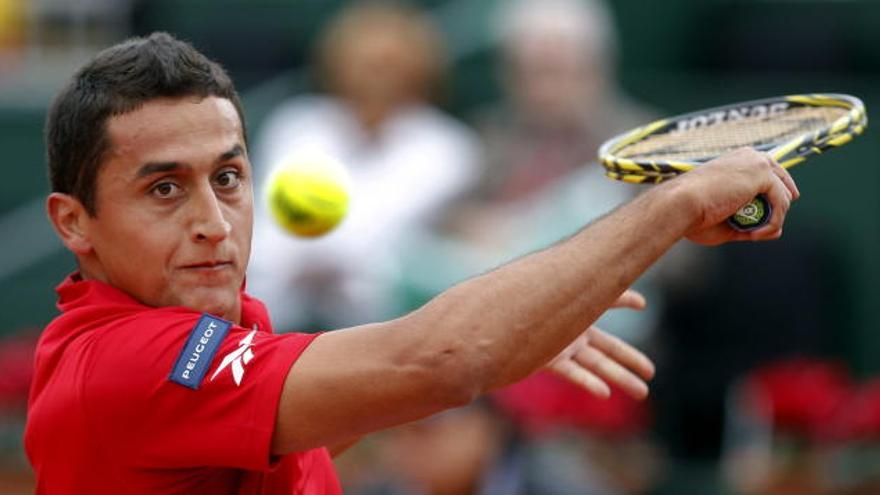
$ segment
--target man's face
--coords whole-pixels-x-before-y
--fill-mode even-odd
[[[243,281],[250,250],[253,200],[250,168],[239,118],[232,103],[226,99],[185,97],[177,99],[157,99],[132,112],[110,118],[107,125],[110,148],[99,170],[96,187],[96,216],[88,219],[88,235],[93,251],[80,262],[84,276],[105,281],[150,306],[184,306],[237,321],[240,317],[239,289]]]

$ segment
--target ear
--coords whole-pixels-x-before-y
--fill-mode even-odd
[[[89,215],[82,203],[76,198],[68,194],[52,192],[47,199],[46,207],[49,219],[58,235],[68,249],[78,256],[86,255],[93,250],[87,235],[87,223],[89,219]]]

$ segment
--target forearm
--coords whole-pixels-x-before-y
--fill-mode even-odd
[[[458,354],[457,360],[467,373],[465,380],[478,388],[477,393],[519,380],[547,362],[601,315],[624,290],[681,237],[693,223],[692,214],[681,209],[688,207],[687,197],[676,191],[678,185],[672,183],[651,190],[570,238],[550,248],[523,258],[490,273],[470,280],[451,289],[412,315],[416,326],[429,332],[445,334],[448,355]]]

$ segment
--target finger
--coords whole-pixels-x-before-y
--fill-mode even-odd
[[[789,172],[778,164],[776,161],[771,158],[774,173],[781,179],[786,188],[790,193],[793,200],[797,200],[800,196],[800,192],[793,178]]]
[[[769,190],[764,194],[773,206],[773,210],[770,219],[764,226],[748,233],[750,240],[762,240],[775,239],[780,236],[784,221],[791,204],[791,193],[784,184],[782,180],[774,175],[772,178],[773,182]]]
[[[588,336],[591,345],[603,352],[606,355],[630,369],[643,379],[649,380],[654,377],[656,370],[652,361],[643,353],[633,346],[617,337],[607,333],[597,327],[594,326],[590,328]]]
[[[610,386],[594,374],[571,360],[565,360],[552,368],[552,371],[581,388],[601,398],[608,398],[611,393]]]
[[[787,194],[791,200],[797,200],[800,196],[800,192],[796,185],[792,176],[788,171],[780,167],[777,167],[773,169],[774,174],[779,178],[783,185]]]
[[[640,293],[632,289],[626,289],[611,306],[613,308],[620,308],[643,309],[646,305],[646,298]]]
[[[626,393],[636,399],[642,399],[648,395],[648,385],[633,372],[611,359],[601,351],[595,348],[585,348],[578,351],[573,357],[574,361],[593,373],[605,382],[613,383]]]

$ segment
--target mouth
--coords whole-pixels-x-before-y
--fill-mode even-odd
[[[204,271],[209,271],[222,270],[228,268],[232,268],[234,265],[232,261],[226,260],[210,260],[184,265],[182,268],[186,269]]]

